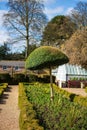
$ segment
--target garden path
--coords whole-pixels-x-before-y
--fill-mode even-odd
[[[5,91],[3,95],[0,99],[0,130],[19,130],[19,114],[20,112],[18,106],[18,86],[9,86],[6,91],[6,93]]]
[[[87,96],[87,92],[86,94],[85,89],[79,88],[62,88],[65,90],[72,93],[83,96],[84,97],[86,97]]]

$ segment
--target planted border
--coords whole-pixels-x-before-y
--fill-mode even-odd
[[[39,121],[40,120],[36,119],[36,113],[33,109],[33,105],[29,102],[26,96],[25,87],[24,89],[23,83],[19,83],[19,101],[20,113],[19,122],[20,130],[43,130],[45,129],[41,126],[39,126]]]
[[[39,123],[43,124],[44,129],[47,130],[66,130],[64,129],[71,130],[79,130],[79,129],[83,130],[87,130],[87,107],[84,107],[80,105],[77,103],[71,102],[69,97],[68,96],[68,100],[65,95],[58,92],[54,90],[55,95],[54,102],[50,102],[50,96],[49,84],[33,83],[35,84],[31,84],[27,85],[25,83],[26,92],[29,102],[30,102],[34,105],[34,109],[36,110],[38,118],[39,118],[41,122]]]
[[[8,83],[4,83],[0,84],[0,96],[1,96],[8,86]]]
[[[86,86],[85,91],[87,94],[87,88]]]
[[[54,84],[54,89],[58,92],[60,93],[71,101],[79,104],[79,105],[87,107],[87,97],[83,97],[72,93],[68,92],[67,91],[62,89],[55,85]]]

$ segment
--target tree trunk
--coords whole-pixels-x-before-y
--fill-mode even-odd
[[[50,96],[51,100],[52,102],[54,98],[53,88],[53,84],[52,75],[52,67],[50,65],[50,90],[51,98]]]
[[[28,15],[29,12],[28,5],[28,1],[26,1],[26,51],[25,58],[27,58],[29,53],[29,20],[28,22],[29,16],[28,17],[29,13]]]
[[[28,56],[29,50],[29,37],[27,35],[26,42],[26,47],[25,58],[29,57]]]

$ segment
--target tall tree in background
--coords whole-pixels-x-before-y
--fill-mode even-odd
[[[87,26],[87,2],[78,2],[76,6],[71,12],[70,17],[72,20],[73,21],[77,24],[77,25],[80,29],[83,25],[84,27]]]
[[[72,36],[69,40],[66,41],[65,46],[65,50],[64,47],[62,51],[66,53],[70,60],[71,65],[72,64],[76,64],[80,65],[85,68],[87,69],[87,30],[77,30]]]
[[[0,46],[0,60],[2,60],[6,59],[8,54],[10,50],[10,49],[6,43],[3,44],[5,45]]]
[[[26,43],[26,57],[28,56],[29,52],[28,53],[29,48],[29,44],[36,43],[34,42],[38,40],[39,38],[39,41],[42,33],[42,29],[46,23],[47,21],[46,15],[45,15],[43,11],[44,7],[44,6],[41,0],[37,1],[39,0],[9,0],[8,4],[9,10],[7,14],[5,14],[4,19],[5,17],[4,23],[6,26],[10,34],[13,39],[13,43],[17,42],[17,43],[21,41],[21,44],[24,40]]]
[[[57,16],[52,19],[47,25],[45,28],[45,29],[43,33],[42,45],[47,45],[56,46],[60,46],[61,44],[65,42],[65,40],[69,39],[72,34],[76,31],[76,26],[68,17],[61,15],[59,16]]]

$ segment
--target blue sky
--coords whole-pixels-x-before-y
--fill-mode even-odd
[[[45,12],[49,20],[55,16],[58,15],[65,15],[69,14],[71,10],[75,7],[78,2],[81,1],[87,2],[87,0],[43,0],[44,2],[45,8],[44,12]],[[3,22],[3,14],[7,12],[7,10],[6,5],[5,5],[8,0],[0,0],[0,43],[2,43],[8,39],[6,38],[10,38],[9,37],[7,33],[2,24]]]
[[[82,1],[87,2],[87,0],[44,0],[45,4],[45,12],[47,15],[49,19],[50,19],[57,15],[63,15],[61,14],[65,15],[68,15],[73,8],[75,7],[78,2]]]

